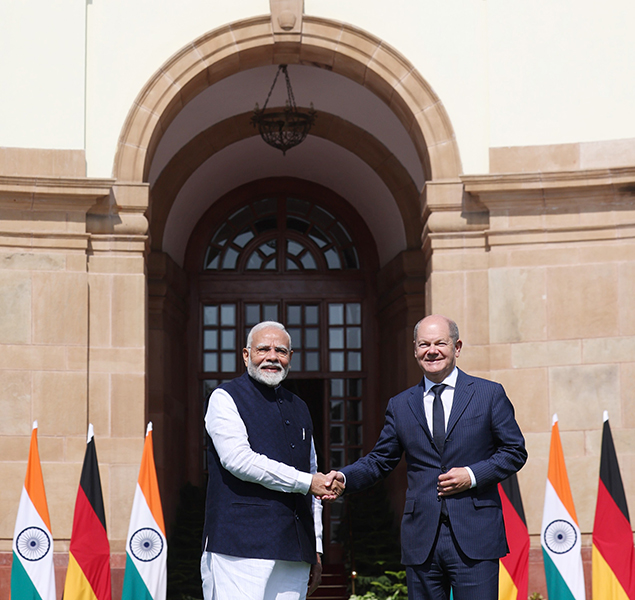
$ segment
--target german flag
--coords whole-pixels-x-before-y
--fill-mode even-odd
[[[594,600],[635,600],[635,557],[632,532],[627,504],[608,418],[608,414],[605,410],[604,417],[601,452],[599,484],[593,533],[592,564],[592,587]]]
[[[110,548],[107,536],[104,506],[92,424],[88,431],[87,445],[76,503],[70,544],[69,563],[65,583],[63,600],[111,600]]]
[[[507,539],[510,551],[507,555],[500,560],[499,583],[499,600],[525,600],[528,596],[528,586],[529,552],[530,542],[521,495],[516,474],[514,474],[499,484],[499,491],[501,498]]]

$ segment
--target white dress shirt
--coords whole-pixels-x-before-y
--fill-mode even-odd
[[[273,460],[264,455],[254,452],[250,446],[246,427],[241,418],[233,398],[224,390],[219,388],[214,390],[210,398],[205,420],[206,428],[212,440],[222,466],[238,479],[259,484],[267,488],[281,492],[307,494],[310,488],[313,473],[317,473],[317,459],[313,439],[311,440],[310,473],[302,472],[289,465]],[[317,553],[323,553],[322,528],[322,502],[314,496],[313,501],[313,513]]]
[[[458,370],[455,366],[454,370],[440,383],[446,386],[441,393],[441,398],[444,410],[445,426],[446,432],[453,403],[454,395],[458,374]],[[426,419],[430,432],[433,433],[433,409],[434,393],[430,390],[437,384],[428,380],[424,375],[424,385],[425,387],[423,400]],[[476,480],[473,472],[467,465],[465,468],[469,473],[471,481],[471,488],[476,487]]]

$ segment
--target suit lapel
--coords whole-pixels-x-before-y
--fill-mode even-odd
[[[465,410],[470,402],[474,392],[473,381],[459,369],[452,407],[446,431],[446,439]]]
[[[426,433],[431,442],[433,441],[432,434],[429,429],[425,415],[423,396],[424,392],[423,378],[419,385],[412,389],[411,393],[408,399],[408,404],[415,416],[415,417]]]

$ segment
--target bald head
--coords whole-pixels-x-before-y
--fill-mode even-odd
[[[414,328],[414,334],[413,339],[416,340],[419,326],[425,322],[445,322],[447,325],[451,341],[452,340],[455,345],[458,341],[460,336],[458,326],[454,321],[440,314],[436,314],[425,317],[417,322]]]

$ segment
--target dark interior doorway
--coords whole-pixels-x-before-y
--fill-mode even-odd
[[[324,390],[325,380],[321,379],[299,379],[287,378],[282,384],[285,388],[300,397],[308,406],[311,416],[314,430],[313,434],[318,463],[318,470],[322,472],[328,472],[328,465],[326,464],[324,420],[324,398],[325,394]]]

